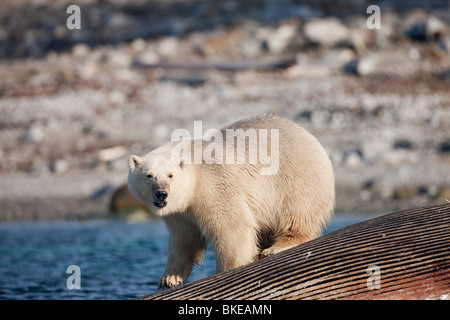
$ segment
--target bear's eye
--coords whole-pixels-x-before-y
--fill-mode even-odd
[[[147,178],[151,179],[153,177],[150,173],[148,176],[147,174]]]
[[[169,174],[168,176],[169,178],[173,178],[173,174]]]

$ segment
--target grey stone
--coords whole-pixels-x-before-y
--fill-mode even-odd
[[[304,33],[308,40],[315,43],[328,47],[332,47],[340,43],[344,42],[349,41],[350,35],[348,28],[341,23],[338,19],[334,18],[326,18],[324,19],[316,19],[309,22],[304,26]]]

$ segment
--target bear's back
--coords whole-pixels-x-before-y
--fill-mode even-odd
[[[321,211],[317,216],[323,225],[331,214],[334,206],[334,177],[331,163],[328,156],[316,138],[297,124],[288,120],[271,115],[266,115],[243,119],[225,126],[220,129],[222,133],[224,147],[229,149],[229,145],[225,146],[227,134],[235,134],[241,128],[246,139],[245,160],[242,164],[232,163],[226,165],[225,152],[222,164],[203,164],[198,167],[202,190],[201,194],[207,194],[209,199],[217,201],[216,205],[222,205],[227,206],[230,201],[243,200],[254,214],[256,224],[264,228],[271,228],[280,223],[279,216],[301,216],[305,213],[311,214],[315,211]],[[278,161],[278,170],[273,174],[261,175],[261,169],[268,165],[260,160],[259,153],[257,163],[249,163],[250,154],[253,148],[261,148],[260,142],[251,144],[251,136],[248,130],[254,130],[260,139],[262,131],[266,130],[265,137],[269,141],[263,142],[273,161]],[[271,141],[274,137],[272,130],[277,130],[277,140]],[[288,220],[300,223],[299,219],[295,217]],[[204,147],[208,146],[208,142],[204,142]],[[273,142],[277,144],[274,151]]]

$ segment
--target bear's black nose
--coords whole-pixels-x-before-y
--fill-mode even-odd
[[[158,199],[162,201],[163,201],[168,197],[168,193],[165,191],[157,191],[155,194]]]

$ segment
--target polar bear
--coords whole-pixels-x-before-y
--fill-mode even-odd
[[[170,234],[167,266],[159,284],[160,288],[176,286],[186,280],[194,265],[202,262],[206,243],[210,243],[216,257],[216,272],[226,271],[287,249],[318,237],[333,213],[335,198],[333,169],[328,155],[315,137],[295,123],[274,115],[264,115],[243,119],[217,130],[214,140],[216,144],[212,156],[216,161],[211,161],[202,153],[199,161],[195,161],[193,153],[180,151],[180,143],[185,147],[201,146],[201,150],[211,149],[212,139],[188,139],[173,141],[154,150],[142,157],[135,155],[129,156],[129,170],[128,183],[130,192],[164,220]],[[271,174],[262,174],[262,169],[267,166],[267,159],[252,150],[264,146],[278,160],[277,165]],[[244,152],[239,161],[228,161],[225,157],[231,147],[238,158],[238,152]],[[245,147],[239,150],[234,142],[240,139],[245,142]],[[268,132],[277,132],[276,140]],[[250,162],[251,154],[258,156]],[[258,139],[251,141],[253,133]],[[233,139],[227,139],[233,133]]]

